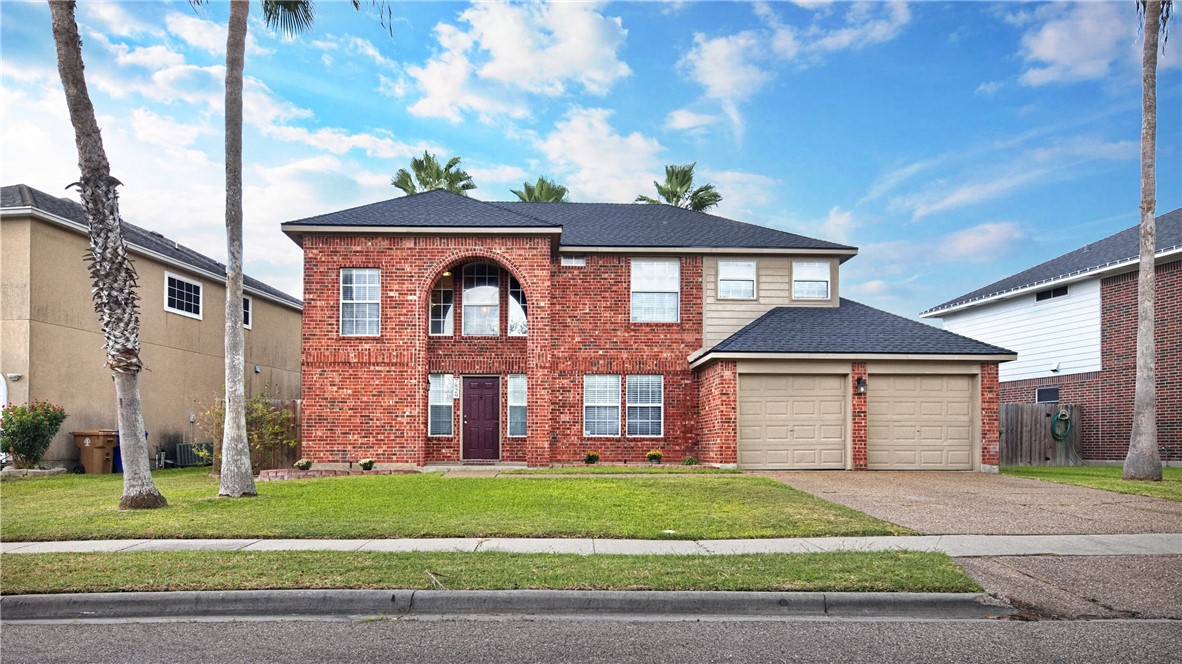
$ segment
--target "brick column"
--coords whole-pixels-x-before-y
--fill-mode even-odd
[[[980,471],[985,472],[997,472],[999,463],[999,398],[998,363],[982,363],[980,379],[981,421],[981,448]]]
[[[700,454],[702,462],[734,466],[737,462],[737,367],[734,361],[719,361],[703,369],[699,376],[699,406],[698,425]]]
[[[851,418],[852,422],[851,435],[852,470],[868,470],[867,441],[867,394],[858,394],[857,383],[858,378],[866,379],[867,375],[866,362],[852,362],[851,367]]]

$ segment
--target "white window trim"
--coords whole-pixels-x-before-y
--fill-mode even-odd
[[[717,277],[716,291],[718,300],[737,301],[754,301],[758,300],[759,293],[758,288],[758,261],[752,260],[724,260],[720,259],[717,263]],[[754,274],[750,280],[752,283],[752,297],[728,297],[722,295],[722,282],[724,281],[723,268],[723,263],[749,263],[753,265],[754,269]],[[747,281],[747,279],[724,279],[727,281]]]
[[[663,374],[635,374],[624,377],[626,381],[634,377],[655,377],[660,379],[661,389],[661,401],[659,405],[661,412],[661,434],[657,435],[637,435],[627,434],[627,429],[625,428],[626,437],[631,438],[664,438],[665,428],[665,387]],[[628,408],[633,406],[638,407],[653,407],[655,404],[633,404],[627,400],[627,390],[625,383],[624,392],[625,407],[624,414],[626,418]]]
[[[165,311],[173,313],[198,320],[203,320],[204,306],[204,287],[203,282],[194,280],[166,270],[165,275],[163,297],[163,305]],[[182,310],[170,307],[168,303],[168,281],[170,278],[190,284],[198,287],[198,305],[199,313],[195,314]]]
[[[244,319],[244,323],[243,325],[244,329],[253,329],[253,321],[255,314],[253,299],[250,295],[243,294],[244,304],[244,314],[246,310],[245,302],[249,302],[249,322]]]
[[[630,289],[629,293],[630,323],[647,324],[680,324],[680,304],[681,262],[680,258],[640,257],[630,258],[629,265]],[[632,276],[633,265],[638,260],[644,262],[658,262],[673,263],[677,265],[677,285],[675,291],[634,291]],[[671,321],[637,321],[632,310],[632,296],[637,293],[660,293],[664,294],[675,293],[677,305],[675,319]]]
[[[381,268],[343,267],[339,269],[338,297],[339,301],[338,314],[338,336],[353,338],[379,338],[381,334]],[[343,279],[345,270],[375,270],[378,274],[378,297],[377,301],[363,300],[349,300],[349,304],[378,304],[378,334],[345,334],[343,330],[343,309],[346,302],[343,297]]]
[[[623,376],[616,374],[584,374],[583,397],[583,410],[582,414],[583,424],[583,438],[619,438],[623,417],[620,407]],[[599,407],[610,407],[614,406],[617,410],[617,428],[615,434],[588,434],[587,427],[586,409],[588,406]],[[617,382],[617,391],[615,403],[587,403],[586,376],[615,376],[619,379]]]
[[[528,438],[528,423],[529,419],[528,414],[528,379],[527,374],[508,374],[506,378],[505,392],[506,394],[506,423],[505,428],[507,438]],[[526,407],[526,433],[518,435],[512,434],[512,407]],[[510,383],[510,379],[515,376],[520,376],[525,383],[525,403],[514,403],[512,399],[512,392]]]
[[[792,282],[791,286],[792,290],[791,294],[793,300],[810,301],[825,301],[833,299],[833,267],[831,262],[827,261],[792,261]],[[812,279],[798,279],[797,272],[797,265],[806,263],[811,264],[822,264],[826,266],[827,270],[827,277],[825,281],[826,287],[826,297],[804,296],[797,296],[796,291],[796,283],[801,282],[807,282],[811,283],[817,281]]]
[[[448,377],[450,377],[452,382],[453,388],[447,396],[449,397],[447,403],[433,403],[431,400],[430,382],[428,382],[428,394],[427,433],[428,437],[445,438],[455,438],[455,391],[457,383],[457,377],[453,374],[429,374],[429,376],[440,376],[445,382],[445,388]],[[432,419],[430,410],[432,406],[446,406],[451,409],[451,433],[432,433],[431,426]]]

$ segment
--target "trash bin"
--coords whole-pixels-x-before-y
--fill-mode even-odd
[[[112,473],[113,451],[117,444],[117,430],[96,429],[71,432],[76,444],[80,451],[80,461],[87,474],[108,474]]]

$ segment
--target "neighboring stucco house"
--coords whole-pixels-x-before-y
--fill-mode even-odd
[[[437,190],[286,223],[283,228],[304,250],[305,298],[303,337],[303,455],[328,468],[371,456],[383,465],[504,461],[537,464],[580,462],[589,449],[611,462],[643,462],[648,449],[660,448],[670,463],[692,456],[706,463],[765,469],[947,468],[988,470],[997,467],[997,364],[1015,357],[1011,352],[839,298],[840,265],[858,252],[855,248],[664,205],[569,203],[488,203]]]
[[[1082,405],[1081,456],[1088,461],[1117,461],[1125,458],[1129,441],[1135,377],[1139,227],[1134,226],[925,311],[920,316],[942,318],[944,329],[1017,350],[1018,359],[1000,367],[1001,403],[1063,402]],[[1182,375],[1182,208],[1157,217],[1156,270],[1157,409],[1159,442],[1169,460],[1182,460],[1182,393],[1177,384]]]
[[[68,432],[81,429],[117,427],[114,386],[108,369],[104,368],[103,337],[91,296],[91,284],[84,256],[88,253],[87,228],[80,204],[21,185],[0,188],[0,401],[47,400],[63,406],[69,415],[46,455],[45,462],[70,463],[79,456]],[[190,419],[199,407],[220,396],[224,379],[224,336],[225,266],[149,230],[125,222],[124,233],[139,280],[142,357],[146,369],[141,375],[144,416],[152,447],[170,449],[178,442],[191,442],[200,434]],[[291,399],[299,396],[299,342],[302,302],[247,276],[244,297],[246,371],[252,393],[269,384],[274,396]]]

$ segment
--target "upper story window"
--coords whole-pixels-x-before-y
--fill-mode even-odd
[[[808,299],[825,300],[830,298],[830,264],[826,262],[814,262],[794,261],[792,265],[793,281],[793,299]]]
[[[579,255],[562,255],[560,261],[562,266],[581,267],[586,266],[586,257]]]
[[[1036,302],[1044,301],[1053,298],[1063,297],[1068,295],[1069,289],[1067,285],[1039,292],[1036,295]]]
[[[471,263],[463,267],[463,335],[468,336],[499,336],[499,297],[500,271],[497,266],[486,263]]]
[[[340,319],[342,336],[380,336],[380,270],[375,268],[342,268],[341,273],[341,304]]]
[[[454,295],[454,280],[450,273],[446,273],[436,284],[431,293],[430,310],[430,335],[452,336],[454,329],[453,299]]]
[[[253,300],[250,296],[243,296],[243,327],[246,329],[252,329]]]
[[[718,265],[718,299],[756,299],[756,278],[757,270],[755,261],[737,261],[719,260]]]
[[[508,281],[509,296],[508,301],[508,336],[527,336],[527,305],[524,290],[516,278],[510,275]]]
[[[631,322],[679,322],[679,312],[680,259],[640,259],[636,258],[631,260]]]
[[[202,283],[185,278],[165,271],[165,288],[164,307],[167,311],[198,319],[202,319],[202,304],[203,290]]]

